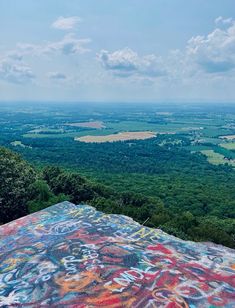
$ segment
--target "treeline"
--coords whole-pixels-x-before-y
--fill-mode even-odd
[[[166,207],[162,199],[158,197],[150,197],[132,192],[118,192],[104,185],[98,183],[94,181],[90,181],[75,172],[70,172],[54,166],[46,167],[39,172],[27,163],[18,155],[4,148],[0,148],[0,222],[5,223],[17,218],[42,209],[61,201],[68,200],[76,204],[83,203],[89,204],[104,212],[108,213],[123,214],[131,217],[137,221],[151,227],[158,227],[167,232],[182,238],[198,241],[211,241],[231,247],[235,247],[234,243],[235,233],[235,222],[233,218],[226,218],[222,219],[212,215],[197,216],[188,211],[184,211],[178,212]]]

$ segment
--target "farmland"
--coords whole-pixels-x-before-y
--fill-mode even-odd
[[[52,154],[58,147],[52,144],[63,143],[63,147],[67,148],[76,147],[77,141],[83,141],[84,144],[93,142],[100,143],[122,140],[122,141],[147,139],[151,137],[162,147],[168,147],[172,146],[183,149],[187,151],[199,153],[204,150],[211,150],[223,156],[228,159],[234,159],[234,146],[231,140],[235,134],[234,125],[235,117],[233,109],[229,104],[223,111],[220,107],[212,108],[209,106],[191,106],[186,109],[177,105],[139,105],[133,108],[131,104],[115,105],[109,106],[100,104],[96,105],[68,105],[66,110],[60,106],[49,107],[43,104],[34,109],[29,105],[20,106],[16,104],[13,106],[1,106],[0,113],[0,123],[2,123],[0,143],[8,145],[18,151],[23,151],[26,156],[38,155],[36,152],[39,145],[46,147]],[[216,162],[223,163],[225,162],[221,159]],[[18,143],[14,143],[16,139]],[[20,144],[24,144],[23,148]]]
[[[220,146],[225,148],[226,149],[231,150],[235,150],[235,142],[227,142],[229,143],[224,143],[220,144]]]
[[[216,153],[212,150],[202,150],[201,153],[207,156],[209,162],[216,165],[220,164],[224,164],[225,162],[224,160],[224,156],[220,154]]]
[[[223,164],[227,163],[227,164],[232,166],[235,167],[235,160],[229,160],[221,154],[217,153],[212,150],[202,150],[201,153],[207,156],[208,161],[212,164],[216,165]]]
[[[120,141],[137,140],[143,140],[155,137],[156,135],[152,132],[121,132],[117,134],[106,135],[102,136],[99,135],[95,136],[89,136],[91,135],[81,137],[79,138],[75,138],[76,142],[77,141],[88,143],[95,143],[114,142]]]
[[[102,121],[90,121],[86,122],[82,122],[74,123],[69,123],[66,125],[73,127],[80,127],[89,128],[100,129],[105,128],[105,126]]]

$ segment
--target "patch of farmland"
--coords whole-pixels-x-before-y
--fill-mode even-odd
[[[152,138],[156,136],[156,134],[152,132],[148,131],[144,131],[146,132],[122,132],[117,134],[103,135],[102,136],[100,135],[95,136],[89,135],[81,137],[75,138],[76,142],[77,141],[88,143],[95,143],[114,142],[118,141],[137,140],[142,140]]]
[[[209,163],[216,165],[228,163],[230,165],[235,167],[235,161],[233,160],[229,160],[225,158],[222,154],[216,153],[212,150],[203,150],[200,152],[206,156]]]
[[[226,149],[231,150],[235,150],[235,142],[229,142],[227,143],[221,143],[220,146]]]
[[[203,129],[199,126],[194,126],[174,123],[158,124],[153,123],[149,123],[145,121],[121,121],[116,123],[114,122],[108,122],[107,124],[107,128],[116,130],[117,131],[131,131],[135,132],[140,131],[150,131],[160,133],[166,133],[164,134],[170,133],[174,133],[189,132],[193,130],[199,130]]]
[[[106,127],[102,121],[91,121],[87,122],[83,122],[71,123],[65,124],[68,126],[75,127],[88,128],[101,129]]]
[[[38,128],[28,131],[28,134],[63,134],[65,131],[63,129],[51,128]]]

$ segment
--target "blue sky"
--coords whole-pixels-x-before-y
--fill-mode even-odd
[[[85,0],[0,0],[0,100],[55,101],[102,101],[106,102],[129,101],[151,102],[158,101],[235,101],[235,0]]]

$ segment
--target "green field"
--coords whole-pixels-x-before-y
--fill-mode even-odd
[[[201,153],[207,156],[207,159],[209,163],[216,165],[223,164],[227,163],[232,166],[235,167],[235,162],[229,161],[230,160],[225,160],[224,156],[222,154],[216,153],[212,150],[202,150]]]
[[[119,132],[146,131],[150,131],[158,133],[180,133],[187,134],[193,131],[199,131],[201,127],[187,124],[180,124],[174,123],[160,124],[150,123],[142,121],[125,121],[117,122],[105,122],[106,128],[97,130],[95,129],[85,129],[79,130],[79,129],[75,131],[70,129],[57,129],[47,128],[30,130],[26,134],[22,134],[24,138],[63,138],[70,137],[68,138],[80,137],[88,135],[96,136],[97,135],[103,135],[114,134]]]
[[[231,150],[235,150],[235,142],[227,142],[229,143],[224,143],[220,144],[220,146],[226,149]]]

